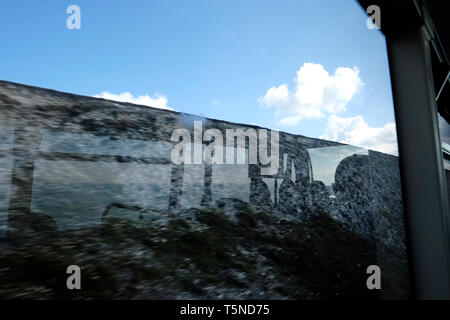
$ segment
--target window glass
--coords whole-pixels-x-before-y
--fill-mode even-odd
[[[1,42],[10,49],[1,51],[0,67],[4,81],[0,81],[0,116],[5,125],[0,127],[0,234],[9,245],[0,252],[0,298],[249,299],[329,299],[352,298],[394,299],[410,298],[410,290],[396,130],[385,41],[383,34],[367,22],[367,14],[353,1],[244,0],[134,1],[79,1],[82,22],[78,25],[76,17],[61,22],[62,8],[50,2],[32,4],[20,0],[8,3],[0,14],[0,29],[10,31]],[[83,290],[77,292],[60,288],[67,266],[75,264],[83,269]],[[368,282],[371,267],[382,272],[382,289]],[[36,263],[27,267],[19,262],[31,256]]]
[[[102,216],[105,210],[110,204],[118,203],[150,209],[167,210],[169,201],[170,175],[170,165],[154,164],[140,164],[111,162],[77,161],[61,161],[37,160],[35,164],[33,186],[32,211],[38,213],[44,213],[54,220],[59,230],[72,229],[100,225]]]

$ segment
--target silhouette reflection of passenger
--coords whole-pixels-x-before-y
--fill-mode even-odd
[[[283,213],[289,215],[297,216],[299,207],[298,202],[299,196],[298,198],[299,193],[296,185],[291,179],[286,177],[281,184],[279,190],[279,210]]]
[[[283,181],[280,186],[279,191],[279,202],[278,207],[280,212],[284,214],[305,218],[309,216],[309,185],[312,179],[311,160],[308,152],[306,146],[300,143],[296,144],[289,140],[284,141],[284,143],[280,144],[280,154],[283,155],[281,165]]]
[[[332,203],[330,198],[330,194],[325,184],[321,181],[313,181],[309,186],[309,191],[311,200],[310,209],[310,215],[326,214],[330,214],[332,210]]]
[[[335,182],[333,187],[336,198],[337,209],[339,214],[349,226],[365,234],[372,234],[373,228],[373,221],[372,214],[370,209],[372,200],[372,196],[370,190],[370,164],[368,155],[352,155],[342,160],[337,167],[335,174]]]
[[[271,209],[272,205],[271,194],[269,189],[261,177],[257,176],[253,177],[252,176],[250,187],[250,196],[249,200],[252,204],[270,209]]]

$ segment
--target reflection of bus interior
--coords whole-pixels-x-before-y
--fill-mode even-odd
[[[213,206],[236,201],[266,208],[272,212],[304,218],[322,212],[344,219],[337,204],[359,203],[360,208],[371,206],[376,202],[367,200],[378,193],[384,193],[376,200],[380,210],[393,210],[401,217],[400,182],[385,178],[383,185],[375,185],[382,178],[392,174],[388,172],[397,166],[396,157],[333,142],[280,133],[278,173],[271,175],[262,175],[260,165],[248,164],[248,139],[244,150],[234,147],[233,152],[246,152],[246,164],[196,164],[174,165],[169,157],[174,143],[169,140],[173,130],[180,127],[191,128],[194,117],[183,114],[87,98],[72,106],[69,96],[61,96],[61,100],[44,110],[40,108],[19,109],[12,104],[2,122],[2,147],[7,155],[13,187],[3,185],[10,197],[3,199],[3,205],[12,217],[19,212],[41,213],[52,219],[61,230],[97,225],[107,216],[117,215],[124,219],[137,220],[201,206]],[[206,119],[204,126],[223,130],[237,126],[226,122]],[[388,195],[389,190],[396,190],[394,197]],[[237,125],[245,129],[250,127]]]
[[[141,106],[67,94],[0,81],[0,95],[2,110],[0,121],[1,174],[0,193],[0,227],[2,244],[7,243],[18,254],[33,255],[38,259],[65,263],[75,255],[91,268],[91,272],[117,262],[117,276],[131,276],[120,260],[135,263],[138,269],[160,268],[160,272],[179,272],[166,266],[175,254],[181,262],[192,258],[198,264],[218,258],[222,264],[214,269],[196,270],[207,282],[240,267],[249,277],[254,267],[245,266],[247,259],[240,248],[254,251],[257,257],[280,267],[280,272],[273,281],[284,279],[283,271],[290,263],[297,281],[310,281],[315,289],[322,282],[320,291],[327,295],[341,279],[330,278],[324,283],[330,267],[336,264],[350,277],[360,278],[365,276],[360,266],[371,263],[396,266],[390,277],[395,289],[386,291],[389,297],[396,289],[408,296],[405,235],[398,157],[339,143],[279,132],[277,170],[271,171],[259,163],[249,163],[249,139],[242,145],[227,146],[224,153],[244,154],[245,163],[175,164],[171,156],[175,143],[170,140],[175,129],[184,128],[192,134],[195,116]],[[224,134],[228,129],[245,131],[255,127],[210,119],[201,119],[205,130],[213,128]],[[356,292],[369,295],[363,281],[359,280],[354,285],[342,284],[340,294],[352,295]],[[267,291],[267,297],[300,297],[294,285],[289,291]],[[317,263],[304,265],[315,275],[304,277],[304,273],[295,274],[296,266],[305,260],[317,259]],[[155,293],[152,297],[161,298],[183,283],[174,280],[165,285],[166,291]],[[132,257],[136,254],[152,255],[159,250],[159,259],[144,263]],[[94,288],[85,297],[104,297],[104,291]],[[277,252],[286,252],[290,262],[280,259]],[[237,266],[229,261],[230,256],[241,257]],[[342,252],[353,257],[347,261],[338,259]],[[78,251],[65,251],[76,240]],[[150,283],[161,281],[159,276],[145,278]],[[196,247],[206,245],[210,249],[198,253]],[[268,280],[258,275],[260,279],[257,290]],[[55,277],[35,279],[46,283]],[[310,239],[316,246],[316,251],[311,251]],[[107,285],[100,277],[97,285]],[[247,297],[259,297],[258,293],[250,293]],[[110,246],[118,241],[123,247]]]

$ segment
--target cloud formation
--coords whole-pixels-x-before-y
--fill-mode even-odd
[[[365,148],[391,154],[398,155],[398,150],[395,123],[391,122],[387,123],[382,127],[377,128],[369,126],[362,116],[351,117],[345,118],[330,114],[324,136],[323,135],[318,138],[335,141]]]
[[[94,95],[94,97],[117,101],[120,102],[127,102],[142,105],[144,105],[156,108],[170,110],[174,110],[167,105],[168,101],[167,97],[164,95],[159,93],[155,93],[151,98],[149,95],[143,95],[135,97],[129,92],[121,93],[117,95],[109,92],[102,92],[102,93]]]
[[[356,67],[351,68],[341,67],[337,68],[332,76],[329,74],[322,65],[313,63],[304,63],[297,72],[297,76],[294,80],[295,86],[293,91],[289,90],[288,84],[283,84],[270,88],[263,97],[257,99],[261,107],[274,107],[276,116],[280,124],[285,125],[296,125],[303,119],[323,117],[327,113],[338,113],[346,110],[346,105],[354,96],[363,83],[359,76],[359,69]]]

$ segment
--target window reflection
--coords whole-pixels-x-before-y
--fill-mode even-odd
[[[15,239],[27,239],[25,246],[41,243],[45,238],[60,244],[75,238],[81,248],[94,245],[108,246],[105,236],[113,234],[113,240],[128,243],[115,257],[124,257],[136,251],[149,254],[164,247],[159,241],[167,241],[167,248],[158,252],[159,256],[174,255],[180,245],[185,246],[180,254],[199,263],[221,250],[225,260],[229,261],[228,254],[240,256],[240,247],[247,251],[262,250],[256,257],[282,269],[292,267],[290,273],[295,273],[299,265],[305,265],[307,277],[299,273],[295,281],[308,281],[316,287],[338,263],[347,277],[363,277],[362,266],[371,263],[386,269],[395,264],[395,271],[385,276],[393,285],[393,291],[409,292],[398,157],[334,142],[280,133],[278,171],[268,175],[259,164],[250,164],[248,144],[243,147],[226,147],[224,154],[244,152],[245,164],[174,164],[171,160],[172,143],[169,134],[181,124],[193,135],[193,125],[182,115],[183,121],[173,121],[170,127],[163,127],[157,135],[150,131],[139,131],[132,124],[136,117],[131,112],[120,121],[129,121],[133,131],[118,129],[112,121],[107,126],[74,128],[73,124],[61,127],[45,127],[22,126],[4,129],[1,140],[5,156],[1,160],[0,208],[2,232]],[[324,294],[336,283],[346,290],[363,290],[331,278],[318,291]],[[214,269],[201,271],[201,278],[228,272],[229,262]],[[216,127],[223,133],[232,124],[205,119],[204,127]],[[191,252],[197,246],[212,246],[200,257]],[[341,241],[338,252],[328,251],[330,241],[334,243]],[[283,297],[297,297],[295,290],[284,293]],[[110,111],[106,109],[97,118],[107,118]],[[209,242],[217,236],[223,240],[213,245]],[[110,265],[110,256],[97,261]],[[284,251],[287,261],[279,256],[276,250]],[[339,255],[352,256],[343,262],[338,259]],[[334,265],[320,265],[323,258]],[[239,271],[250,276],[251,270]],[[310,252],[311,245],[315,246],[314,252]],[[160,265],[168,262],[161,258]]]
[[[0,252],[0,297],[45,298],[254,299],[408,298],[410,292],[398,161],[397,157],[340,143],[297,135],[301,133],[392,152],[396,150],[395,128],[384,40],[381,34],[366,29],[366,15],[351,2],[342,2],[332,8],[329,0],[324,6],[298,1],[241,4],[225,1],[217,6],[207,2],[192,6],[158,5],[157,11],[144,8],[139,12],[159,12],[164,21],[181,23],[182,29],[156,23],[156,28],[143,28],[163,36],[145,44],[162,48],[175,44],[175,50],[131,50],[130,54],[146,52],[144,64],[138,61],[125,82],[117,73],[111,78],[115,85],[104,90],[129,86],[126,90],[162,90],[161,95],[145,97],[152,107],[155,101],[199,116],[149,107],[72,95],[0,81],[0,165],[0,237],[5,234],[7,245]],[[202,139],[194,139],[195,120],[205,129],[215,129],[224,136],[227,129],[283,128],[293,134],[280,132],[276,168],[249,163],[249,142],[225,150],[224,154],[245,152],[245,164],[176,164],[171,161],[172,133],[178,129],[186,130],[194,143],[202,144]],[[75,295],[60,284],[65,270],[72,263],[83,268],[83,289]],[[367,291],[367,266],[376,264],[383,270],[383,291]],[[79,81],[84,90],[91,90],[87,83],[103,86],[100,74],[86,82],[71,76],[64,89]],[[187,33],[190,47],[181,45],[179,29]],[[179,12],[183,19],[166,19],[163,14]],[[144,81],[139,73],[152,63]],[[100,96],[113,97],[118,93],[103,92]]]
[[[44,213],[52,218],[61,230],[100,225],[102,214],[106,207],[112,203],[123,203],[129,205],[152,209],[167,210],[169,201],[170,175],[170,166],[158,164],[144,164],[96,162],[59,161],[40,160],[36,162],[33,189],[32,211]]]

